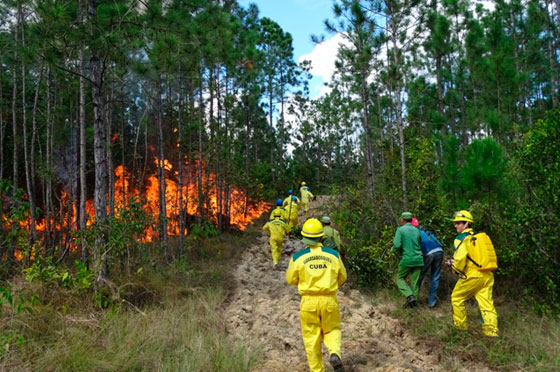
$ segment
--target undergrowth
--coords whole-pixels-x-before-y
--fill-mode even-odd
[[[453,326],[451,305],[449,299],[439,302],[437,309],[429,309],[423,301],[417,309],[402,309],[404,299],[397,294],[396,287],[394,291],[389,289],[377,293],[376,297],[380,296],[385,301],[394,303],[395,307],[393,314],[420,341],[420,345],[436,345],[435,349],[439,349],[441,353],[441,363],[447,371],[461,371],[467,365],[474,363],[483,363],[493,370],[506,372],[515,371],[555,372],[560,370],[560,321],[556,318],[545,315],[539,315],[504,296],[494,296],[495,303],[499,318],[500,337],[496,339],[485,337],[481,331],[482,322],[476,301],[472,300],[467,303],[469,331],[459,331]],[[422,297],[425,301],[427,293]]]
[[[234,339],[227,335],[224,318],[221,313],[231,281],[226,266],[232,265],[241,249],[255,236],[254,232],[234,236],[227,234],[190,243],[185,258],[165,264],[156,256],[148,259],[135,270],[117,273],[108,281],[107,300],[103,309],[95,294],[78,290],[75,286],[65,286],[56,281],[26,281],[21,276],[8,283],[14,292],[25,294],[33,293],[38,299],[29,306],[29,311],[20,311],[6,301],[0,309],[0,371],[20,372],[52,372],[155,371],[208,371],[241,372],[250,371],[261,356],[261,346],[248,340]]]

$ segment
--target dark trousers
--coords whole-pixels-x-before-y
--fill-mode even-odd
[[[437,292],[439,287],[439,283],[443,258],[443,252],[441,251],[424,256],[424,266],[421,271],[418,281],[418,288],[420,288],[423,280],[428,271],[431,270],[431,278],[428,301],[428,306],[432,307],[436,305],[437,301]]]

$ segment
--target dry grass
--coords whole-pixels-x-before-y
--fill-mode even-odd
[[[436,309],[429,309],[424,302],[415,310],[402,309],[403,300],[395,290],[389,289],[376,294],[375,302],[393,302],[396,309],[393,313],[414,335],[424,342],[433,345],[439,345],[442,351],[442,363],[448,371],[458,371],[467,363],[475,362],[485,364],[493,370],[506,372],[517,371],[560,372],[560,319],[552,317],[538,315],[503,296],[495,296],[495,302],[499,317],[500,338],[496,339],[484,337],[481,331],[481,317],[475,300],[466,303],[470,328],[467,332],[455,330],[452,323],[452,309],[449,299],[442,300]]]
[[[261,356],[261,346],[250,341],[235,339],[227,334],[221,311],[226,300],[229,281],[227,266],[233,264],[237,253],[254,235],[250,233],[245,236],[224,236],[207,240],[191,250],[190,257],[199,257],[195,260],[183,260],[169,265],[146,268],[139,273],[124,276],[115,281],[121,296],[121,301],[104,310],[100,310],[92,298],[59,288],[45,287],[40,284],[28,284],[23,289],[28,292],[39,293],[43,305],[36,305],[32,314],[18,313],[6,306],[0,311],[0,341],[4,344],[0,354],[0,371],[20,372],[89,371],[93,372],[114,371],[124,372],[205,371],[249,372]]]

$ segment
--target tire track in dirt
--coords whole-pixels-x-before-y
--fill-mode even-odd
[[[252,372],[304,372],[309,371],[300,332],[299,309],[300,298],[296,287],[287,284],[285,274],[291,255],[303,247],[303,243],[297,239],[286,238],[279,268],[273,271],[270,249],[267,235],[263,233],[258,237],[256,242],[245,250],[238,265],[233,270],[234,289],[225,311],[225,316],[229,333],[235,337],[257,341],[265,347],[263,361]],[[444,370],[439,365],[442,355],[441,346],[422,343],[415,339],[391,314],[393,304],[372,304],[358,291],[345,284],[340,289],[338,295],[341,313],[342,343],[342,356],[347,372],[430,372]],[[462,371],[490,371],[485,367],[476,365],[463,365]],[[333,370],[329,367],[327,350],[323,347],[323,354],[327,372]],[[318,198],[318,205],[322,204],[325,198]]]

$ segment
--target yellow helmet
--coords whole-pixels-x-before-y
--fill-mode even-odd
[[[302,186],[306,186],[306,182],[302,181],[301,184]]]
[[[302,232],[301,231],[302,236],[309,238],[319,238],[324,236],[324,231],[323,226],[319,220],[315,218],[311,218],[306,221],[303,225]]]
[[[465,210],[460,210],[462,211],[455,212],[453,222],[468,222],[472,223],[474,222],[472,214],[469,211]]]

